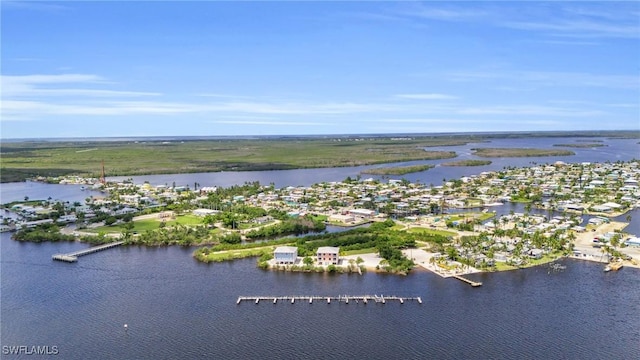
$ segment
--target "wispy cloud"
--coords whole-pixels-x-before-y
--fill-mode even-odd
[[[58,3],[54,3],[42,1],[35,1],[23,0],[19,1],[11,0],[2,0],[2,6],[3,10],[27,10],[36,11],[51,12],[49,13],[56,12],[67,11],[71,9],[71,7]]]
[[[439,21],[456,22],[491,27],[497,27],[534,32],[552,37],[579,38],[640,38],[640,26],[637,3],[618,2],[614,4],[584,3],[580,6],[573,4],[556,3],[551,5],[534,2],[521,2],[516,5],[508,3],[503,3],[498,6],[487,2],[461,3],[428,2],[403,4],[400,9],[390,10],[388,14],[380,15],[381,19],[397,17],[403,17],[408,20],[413,19],[420,19],[426,21]],[[581,44],[590,44],[588,41]]]
[[[468,21],[472,19],[477,19],[485,17],[489,14],[489,12],[478,7],[472,8],[466,6],[448,5],[444,5],[440,2],[435,3],[411,3],[407,9],[400,11],[400,13],[406,16],[433,20],[452,21]]]
[[[273,126],[321,126],[326,125],[326,123],[316,122],[310,122],[288,121],[280,121],[258,120],[218,120],[216,121],[211,121],[211,123],[223,124],[240,125],[250,125]]]
[[[631,38],[636,38],[640,37],[640,28],[638,24],[612,24],[586,20],[576,20],[556,19],[548,22],[522,21],[512,21],[506,22],[500,25],[509,28],[523,30],[543,31],[551,35],[558,36],[580,38],[601,38],[608,37]]]
[[[422,100],[449,100],[458,99],[458,97],[453,95],[434,93],[419,93],[417,94],[398,94],[394,96],[397,98],[405,99]]]
[[[516,71],[502,70],[500,71],[491,70],[487,71],[458,71],[447,74],[447,78],[454,81],[473,81],[500,80],[513,81],[522,84],[534,84],[540,86],[595,87],[632,89],[637,89],[640,85],[640,76],[636,75],[622,75],[596,74],[573,72],[531,71]]]

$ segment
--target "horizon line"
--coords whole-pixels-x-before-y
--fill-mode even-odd
[[[155,140],[197,140],[220,139],[246,139],[291,138],[340,138],[373,137],[380,138],[384,137],[409,136],[425,137],[430,136],[471,136],[475,135],[482,136],[494,135],[561,134],[565,135],[578,134],[585,136],[596,137],[600,133],[604,134],[619,133],[637,133],[640,137],[640,129],[618,129],[616,130],[530,130],[508,131],[474,131],[419,133],[354,133],[332,134],[292,134],[270,135],[155,135],[107,136],[86,136],[58,137],[10,138],[6,138],[0,137],[0,141],[18,142],[39,141],[67,141],[74,140],[111,141],[138,140],[136,139]]]

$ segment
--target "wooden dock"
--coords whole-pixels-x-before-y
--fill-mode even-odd
[[[459,280],[460,280],[469,284],[473,287],[478,287],[482,285],[482,282],[475,282],[473,281],[458,275],[451,276]]]
[[[315,301],[325,301],[328,305],[333,301],[335,302],[349,304],[349,302],[362,303],[366,305],[369,301],[384,304],[388,301],[399,301],[400,304],[404,304],[407,301],[415,301],[422,305],[422,301],[421,297],[406,297],[379,295],[363,295],[359,296],[345,295],[340,295],[338,296],[239,296],[236,303],[239,304],[244,301],[249,301],[257,304],[261,301],[269,301],[276,305],[279,302],[289,302],[293,305],[296,300],[305,301],[311,304]]]
[[[121,245],[125,242],[123,241],[115,242],[93,247],[86,249],[70,253],[64,254],[55,254],[51,257],[54,260],[72,263],[77,261],[78,257],[93,253],[104,250]]]

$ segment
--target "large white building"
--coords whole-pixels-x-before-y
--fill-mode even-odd
[[[292,264],[296,263],[298,251],[297,247],[289,246],[279,246],[274,251],[274,262],[277,264]]]

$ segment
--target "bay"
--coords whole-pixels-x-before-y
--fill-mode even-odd
[[[484,282],[482,287],[474,288],[454,279],[445,279],[420,269],[405,277],[370,273],[360,276],[271,272],[258,269],[254,259],[203,265],[192,258],[193,247],[120,247],[82,257],[75,265],[52,261],[50,255],[89,247],[80,243],[22,243],[11,240],[9,233],[0,234],[0,339],[4,358],[13,358],[4,352],[7,346],[56,346],[62,359],[163,359],[188,358],[253,359],[333,359],[356,358],[379,359],[533,359],[560,358],[565,359],[640,358],[640,321],[640,271],[626,267],[617,272],[603,273],[601,264],[564,259],[565,271],[554,271],[546,266],[507,272],[469,275],[471,279]],[[325,181],[338,181],[359,175],[362,167],[261,172],[165,175],[135,177],[139,182],[191,184],[198,181],[202,186],[226,186],[247,181],[274,182],[278,187],[304,185]],[[487,167],[453,168],[439,166],[424,172],[405,176],[410,180],[438,184],[445,178],[449,179],[510,166],[527,166],[534,162],[600,162],[638,158],[637,140],[602,139],[609,146],[595,149],[570,149],[577,153],[572,157],[490,159],[495,162]],[[294,295],[336,295],[378,294],[422,297],[423,303],[354,304],[334,303],[235,303],[239,295],[289,296]],[[1,184],[0,197],[2,203],[25,198],[82,201],[91,194],[78,186],[31,183]],[[578,139],[499,139],[487,143],[444,148],[464,153],[474,147],[545,147]],[[633,219],[628,231],[638,230],[640,215],[637,209],[630,213]],[[506,205],[498,208],[500,213],[523,210]]]

